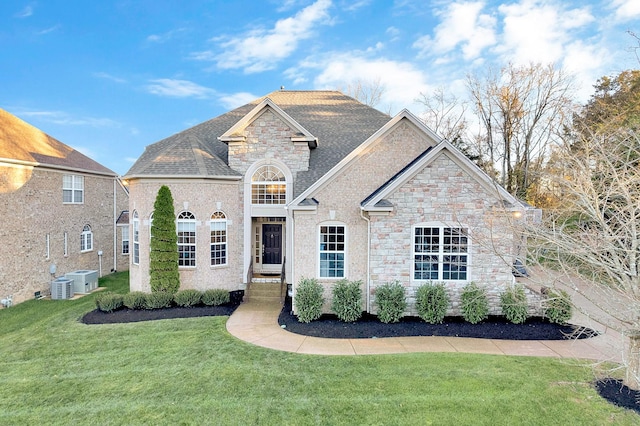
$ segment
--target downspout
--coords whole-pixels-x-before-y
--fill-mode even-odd
[[[117,271],[117,223],[116,225],[117,217],[117,202],[116,198],[117,190],[117,182],[116,182],[118,178],[116,177],[113,182],[113,271]]]
[[[361,206],[360,213],[361,217],[367,222],[367,255],[366,266],[367,270],[366,287],[366,298],[367,312],[369,313],[371,312],[370,289],[370,259],[371,241],[370,243],[371,238],[370,219],[365,216],[363,208]]]

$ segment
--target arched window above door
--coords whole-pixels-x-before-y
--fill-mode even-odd
[[[277,167],[273,165],[264,165],[256,170],[251,179],[252,191],[251,204],[286,204],[286,179],[284,173]]]

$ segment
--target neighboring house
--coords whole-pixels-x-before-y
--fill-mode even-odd
[[[0,299],[12,295],[14,303],[33,298],[38,291],[41,296],[49,295],[51,278],[63,276],[67,273],[80,270],[101,270],[103,275],[113,270],[128,270],[129,258],[121,252],[121,234],[116,232],[116,220],[122,211],[128,209],[128,195],[117,174],[4,110],[0,109],[0,214],[2,218],[0,256]]]
[[[283,279],[293,287],[295,310],[295,287],[302,277],[315,278],[325,286],[326,299],[330,301],[331,287],[338,279],[361,280],[366,301],[363,310],[374,311],[375,287],[395,280],[405,285],[410,303],[417,287],[427,282],[445,282],[452,293],[472,281],[486,285],[493,298],[514,282],[511,268],[519,245],[512,223],[524,213],[524,207],[448,142],[441,139],[406,109],[393,118],[336,91],[278,91],[147,147],[125,177],[130,189],[131,243],[130,290],[149,291],[149,242],[154,200],[161,185],[166,185],[172,190],[176,212],[181,288],[224,288],[230,290],[245,289],[256,274],[285,274]]]

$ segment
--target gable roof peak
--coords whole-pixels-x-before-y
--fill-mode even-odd
[[[275,103],[271,98],[267,96],[227,131],[217,138],[224,143],[244,140],[245,138],[242,134],[243,130],[255,120],[265,109],[270,109],[292,128],[295,136],[291,138],[293,142],[308,142],[310,150],[316,148],[318,144],[318,138],[316,137]]]

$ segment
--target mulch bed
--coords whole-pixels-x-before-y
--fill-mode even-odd
[[[530,318],[523,324],[514,324],[501,317],[491,317],[477,324],[471,324],[458,317],[449,317],[441,324],[430,324],[417,317],[404,317],[397,323],[386,324],[379,321],[376,316],[364,313],[361,319],[353,323],[347,323],[340,321],[335,315],[324,315],[318,320],[307,323],[298,322],[297,317],[284,309],[279,316],[279,324],[288,331],[309,336],[329,338],[372,338],[414,336],[433,336],[466,337],[490,339],[523,340],[561,340],[575,338],[579,339],[593,337],[598,334],[596,331],[579,326],[553,324],[541,318]]]
[[[96,309],[84,315],[80,320],[85,324],[107,324],[137,322],[164,319],[189,318],[207,316],[229,316],[234,312],[239,304],[225,304],[227,305],[212,306],[176,307],[148,310],[142,309],[138,310],[134,310],[126,308],[120,309],[110,313],[104,312]]]
[[[599,395],[611,403],[617,406],[635,411],[640,415],[640,391],[628,388],[621,380],[606,379],[595,382],[595,387]]]

